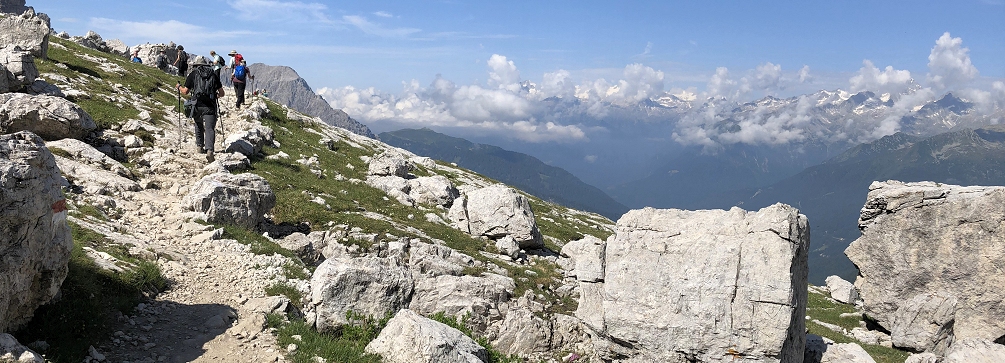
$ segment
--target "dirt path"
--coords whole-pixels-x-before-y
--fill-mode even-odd
[[[189,222],[190,215],[182,204],[183,198],[200,177],[202,168],[207,165],[204,155],[196,153],[192,137],[188,134],[188,142],[173,153],[167,150],[155,150],[163,163],[143,179],[144,184],[155,183],[157,187],[123,195],[118,200],[125,215],[110,226],[149,244],[152,250],[171,259],[160,258],[157,262],[170,283],[169,289],[137,308],[133,315],[121,317],[122,325],[110,340],[97,347],[109,362],[280,362],[286,361],[272,334],[260,331],[264,318],[260,307],[265,287],[282,278],[281,267],[288,261],[282,256],[263,256],[249,253],[247,247],[234,241],[209,239],[204,235],[212,233],[212,227]],[[167,140],[177,140],[177,128],[165,129]],[[233,131],[236,120],[224,118],[223,123],[232,125],[227,131]],[[217,135],[217,151],[221,150],[221,144],[226,135]],[[187,125],[182,130],[191,135],[191,127]]]

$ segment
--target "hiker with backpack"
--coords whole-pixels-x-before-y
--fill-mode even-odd
[[[234,69],[231,79],[233,83],[236,97],[237,98],[236,107],[239,110],[245,99],[245,91],[248,79],[254,79],[254,77],[251,73],[244,60],[241,60],[239,64]]]
[[[189,116],[195,120],[195,133],[196,145],[200,153],[205,153],[208,161],[214,161],[215,131],[217,120],[217,99],[223,97],[224,93],[223,86],[219,78],[210,65],[209,61],[204,56],[197,56],[193,63],[194,69],[186,78],[184,86],[176,85],[179,92],[185,95],[191,94],[195,104]]]
[[[242,55],[235,50],[233,50],[228,54],[230,57],[230,65],[228,68],[232,69],[236,69],[237,66],[240,65],[243,60],[244,60]]]
[[[166,55],[166,51],[163,49],[161,49],[156,59],[155,64],[158,69],[160,69],[165,72],[168,72],[168,59]]]
[[[176,59],[173,64],[178,68],[178,75],[185,77],[187,72],[188,66],[188,54],[184,50],[183,46],[179,45],[177,48],[178,53]]]
[[[226,63],[222,56],[218,55],[215,50],[211,50],[210,53],[211,63],[214,71],[217,75],[219,77],[222,69],[225,67]]]

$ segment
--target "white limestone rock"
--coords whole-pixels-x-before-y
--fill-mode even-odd
[[[325,260],[315,271],[311,279],[311,308],[317,315],[316,328],[322,332],[334,330],[349,322],[346,317],[347,310],[364,316],[379,317],[406,308],[413,292],[413,280],[410,272],[395,259],[386,259],[370,257],[336,258]]]
[[[573,266],[572,275],[582,282],[602,282],[604,279],[604,258],[606,243],[598,238],[591,235],[587,235],[579,240],[572,241],[563,246],[561,252],[562,255],[570,258]]]
[[[524,356],[534,353],[547,352],[551,350],[552,330],[551,321],[538,318],[529,308],[521,307],[507,312],[506,317],[498,327],[499,332],[491,344],[505,354],[513,354]]]
[[[245,130],[234,133],[227,136],[224,142],[224,149],[229,153],[240,153],[249,157],[253,157],[261,152],[263,147],[272,144],[274,139],[274,134],[272,129],[266,126],[255,126],[249,130]]]
[[[393,153],[386,152],[376,156],[369,161],[368,170],[368,175],[373,176],[395,176],[403,178],[407,177],[410,171],[414,169],[414,165],[404,157]]]
[[[854,304],[858,298],[858,294],[853,284],[835,275],[833,275],[826,278],[825,282],[832,298],[837,301],[846,304]]]
[[[939,363],[939,357],[932,353],[920,353],[918,354],[912,354],[906,359],[904,363]]]
[[[60,154],[66,153],[72,160],[111,172],[123,177],[131,177],[132,173],[120,163],[94,148],[90,145],[82,141],[75,139],[63,139],[59,140],[46,142],[46,147]]]
[[[819,363],[875,363],[875,361],[860,345],[853,343],[840,343],[838,344],[833,344],[828,346]]]
[[[12,336],[6,333],[0,333],[0,362],[8,363],[43,363],[45,362],[41,355],[22,345]]]
[[[791,207],[777,203],[753,213],[739,209],[694,211],[645,209],[629,211],[618,221],[615,236],[607,241],[603,283],[581,283],[582,297],[577,315],[595,329],[609,336],[613,344],[599,349],[599,355],[625,354],[641,361],[678,361],[688,359],[704,362],[730,362],[740,355],[748,362],[795,362],[803,356],[805,341],[805,313],[807,294],[807,251],[810,243],[807,218]]]
[[[50,27],[50,19],[44,14],[36,14],[32,9],[28,9],[16,15],[0,15],[0,47],[11,45],[16,45],[22,49],[30,52],[32,56],[43,59],[47,59],[47,53],[49,45]]]
[[[33,84],[39,76],[39,72],[35,64],[34,59],[30,52],[26,51],[15,45],[2,46],[0,42],[0,93],[18,91],[25,87]]]
[[[1005,275],[1000,272],[1005,265],[1002,241],[1005,237],[1005,187],[965,187],[927,182],[911,183],[889,181],[873,183],[859,220],[862,236],[850,244],[845,253],[860,270],[855,285],[864,303],[864,312],[894,334],[894,345],[906,344],[916,349],[935,347],[943,329],[958,340],[973,338],[993,340],[1005,335],[1005,296]],[[921,310],[919,301],[927,301]]]
[[[479,330],[483,330],[489,320],[501,318],[499,309],[501,305],[508,301],[515,288],[515,281],[511,278],[486,272],[483,277],[443,275],[418,278],[415,283],[414,293],[408,308],[423,315],[431,315],[438,312],[442,312],[449,316],[461,318],[470,313],[470,322]]]
[[[459,196],[459,192],[448,178],[439,175],[428,177],[420,177],[412,179],[408,179],[407,182],[409,188],[408,195],[416,202],[420,203],[450,207],[455,199]]]
[[[509,235],[519,244],[522,249],[534,249],[543,247],[543,239],[538,229],[534,216],[527,198],[513,189],[502,185],[494,185],[468,192],[464,204],[466,212],[466,219],[471,235],[476,236],[484,236],[495,240]],[[450,214],[451,218],[457,217],[462,220],[453,220],[458,224],[463,224],[463,218],[460,213],[456,213],[452,210]]]
[[[996,363],[1005,362],[1005,345],[994,343],[983,339],[970,338],[955,341],[946,354],[941,363]]]
[[[483,363],[488,362],[488,354],[486,350],[461,332],[446,325],[424,317],[410,310],[404,309],[398,312],[376,338],[366,346],[365,352],[380,355],[386,363]]]
[[[10,133],[20,131],[31,131],[46,140],[57,140],[67,138],[84,138],[91,131],[97,127],[93,119],[79,106],[62,98],[44,95],[9,94],[0,98],[3,102],[0,106],[0,133]]]
[[[28,132],[19,132],[14,134],[0,135],[0,251],[4,251],[0,263],[0,332],[13,330],[30,320],[36,308],[52,299],[58,292],[61,284],[68,273],[68,264],[73,244],[69,226],[66,221],[67,210],[61,187],[65,181],[61,175],[52,154],[46,149],[41,138]]]
[[[234,175],[227,173],[216,173],[202,178],[184,199],[183,204],[193,211],[205,213],[209,222],[229,224],[240,226],[255,230],[264,217],[276,204],[276,197],[267,181],[258,175],[247,173]]]

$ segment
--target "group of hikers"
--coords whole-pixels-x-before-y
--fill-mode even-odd
[[[229,70],[236,97],[235,108],[240,109],[245,100],[245,92],[247,81],[255,79],[242,55],[235,50],[228,53],[231,61],[228,62],[214,51],[210,51],[210,58],[199,55],[191,62],[193,69],[189,72],[189,56],[182,46],[177,46],[177,55],[172,65],[176,67],[179,76],[186,77],[184,84],[176,84],[180,104],[182,95],[191,96],[180,109],[184,108],[188,116],[194,120],[195,128],[195,142],[199,153],[205,154],[208,161],[214,161],[215,130],[218,116],[218,100],[224,96],[223,83],[220,78],[222,70]],[[155,67],[171,74],[166,51],[161,49],[155,61]],[[142,63],[138,51],[134,51],[131,58],[133,62]],[[262,94],[267,94],[263,89]]]

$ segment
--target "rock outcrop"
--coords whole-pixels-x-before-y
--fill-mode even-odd
[[[858,299],[858,295],[857,291],[852,283],[847,281],[836,275],[832,275],[825,280],[826,284],[832,298],[839,302],[847,304],[854,304]]]
[[[224,147],[227,153],[240,153],[252,158],[261,152],[263,147],[272,144],[274,139],[274,134],[271,128],[264,126],[258,126],[248,130],[244,130],[228,135],[224,142]]]
[[[917,351],[944,349],[949,335],[961,340],[976,338],[994,341],[1005,334],[1005,277],[1001,270],[1005,263],[1005,187],[964,187],[927,182],[907,183],[890,181],[873,183],[859,221],[862,236],[850,244],[845,253],[860,270],[855,284],[864,303],[864,311],[879,324],[891,332],[896,346]]]
[[[456,226],[474,236],[482,236],[497,240],[507,236],[515,240],[522,249],[533,249],[543,247],[543,239],[539,231],[528,199],[513,189],[502,185],[493,185],[466,193],[463,202],[452,206],[449,215]]]
[[[0,362],[21,363],[44,363],[44,360],[41,356],[30,349],[20,344],[14,337],[9,334],[4,333],[0,333]]]
[[[0,48],[0,93],[18,91],[25,87],[33,84],[39,76],[39,72],[36,67],[33,56],[29,52],[22,50],[18,45],[8,45]]]
[[[416,165],[403,154],[389,152],[385,152],[370,159],[368,163],[367,184],[383,191],[403,204],[414,207],[416,203],[437,205],[449,208],[460,194],[449,179],[439,175],[424,177],[416,177],[409,172],[416,169]]]
[[[50,31],[50,19],[44,14],[36,14],[32,9],[27,9],[21,13],[8,15],[0,14],[0,47],[4,47],[8,45],[16,45],[29,52],[35,57],[43,59],[47,59]],[[19,4],[13,4],[13,8],[19,7]]]
[[[84,138],[97,127],[93,119],[79,106],[63,98],[44,95],[34,95],[9,93],[0,95],[0,133],[10,133],[20,131],[31,131],[46,140],[57,140],[67,138]]]
[[[0,247],[3,257],[0,261],[0,332],[15,329],[30,319],[37,307],[47,302],[56,295],[68,271],[68,263],[73,243],[69,227],[66,222],[67,207],[60,186],[65,182],[56,166],[55,160],[39,137],[26,131],[7,135],[0,135]]]
[[[561,254],[571,259],[572,265],[567,270],[571,276],[576,277],[578,281],[587,282],[602,282],[604,279],[605,242],[594,236],[587,235],[582,239],[569,242],[562,247]]]
[[[955,342],[945,356],[941,363],[996,363],[1005,362],[1005,345],[995,343],[981,339],[970,338]]]
[[[156,67],[156,60],[158,55],[161,50],[164,50],[170,65],[177,57],[177,46],[173,43],[166,44],[162,43],[154,44],[147,43],[130,47],[130,54],[136,53],[141,60],[143,65],[147,65],[152,67]],[[193,62],[195,57],[190,56],[189,60]]]
[[[372,257],[361,257],[357,258],[336,258],[325,260],[315,271],[311,279],[311,304],[310,308],[316,317],[316,328],[320,331],[332,331],[349,322],[347,312],[364,316],[380,318],[405,308],[412,296],[414,282],[408,269],[400,265],[397,260]]]
[[[209,222],[235,225],[244,227],[252,230],[257,229],[265,214],[269,212],[275,205],[276,199],[269,184],[265,179],[257,175],[249,173],[235,175],[227,173],[216,173],[203,178],[194,186],[184,202],[190,210],[205,213]]]
[[[807,297],[807,253],[809,246],[808,220],[793,207],[777,204],[754,212],[739,209],[694,211],[645,209],[630,211],[618,221],[616,232],[606,243],[603,283],[581,283],[582,297],[577,315],[596,331],[609,338],[610,344],[600,348],[599,354],[610,359],[630,358],[634,361],[667,361],[732,362],[738,359],[748,362],[792,362],[803,358],[805,341],[804,322]]]
[[[378,336],[365,347],[366,352],[379,355],[388,363],[481,363],[488,362],[488,354],[486,350],[461,332],[446,325],[424,317],[410,310],[402,309],[388,323]]]

